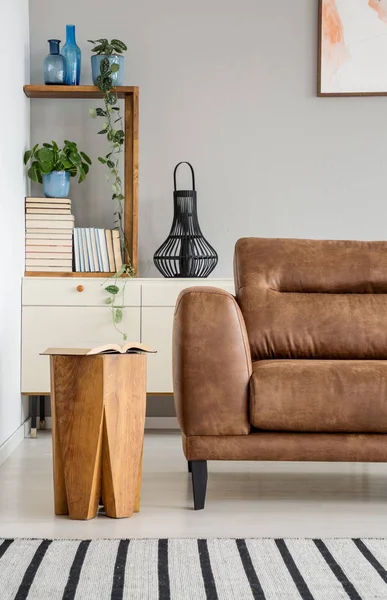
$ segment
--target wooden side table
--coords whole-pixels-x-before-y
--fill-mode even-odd
[[[51,374],[51,395],[55,515],[69,515],[71,519],[90,519],[96,516],[101,495],[107,516],[116,518],[129,517],[140,509],[140,498],[146,402],[146,354],[110,354],[90,356],[64,355],[55,355],[50,356]]]

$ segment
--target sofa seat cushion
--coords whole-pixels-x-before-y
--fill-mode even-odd
[[[387,361],[382,360],[376,361],[359,360],[355,361],[339,360],[264,360],[253,363],[253,372],[250,383],[250,420],[252,425],[260,430],[304,432],[387,433]]]

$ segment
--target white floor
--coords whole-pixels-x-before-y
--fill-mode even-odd
[[[265,537],[340,536],[351,537],[384,536],[387,513],[387,464],[275,463],[209,463],[209,481],[205,511],[193,512],[191,484],[181,448],[180,435],[176,432],[147,433],[145,443],[142,506],[141,512],[130,519],[115,520],[102,516],[88,522],[72,521],[65,517],[55,517],[53,513],[53,497],[51,475],[51,438],[47,431],[34,440],[26,439],[0,468],[0,537],[96,538],[129,537]]]

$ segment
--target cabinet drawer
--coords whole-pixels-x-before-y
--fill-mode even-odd
[[[177,282],[173,280],[166,279],[157,281],[142,282],[142,306],[175,306],[177,298],[180,292],[187,288],[196,286],[211,287],[218,287],[234,294],[234,283],[233,279],[181,279]]]
[[[109,294],[104,290],[107,286],[113,284],[114,280],[106,280],[100,278],[24,278],[22,290],[23,300],[23,306],[97,306],[101,307],[106,305],[105,301]],[[124,298],[121,291],[117,297],[117,303],[126,306],[140,306],[141,292],[141,287],[137,280],[129,280],[125,283]],[[123,280],[120,280],[119,285],[120,290],[124,289]],[[79,291],[80,287],[84,290]]]
[[[50,388],[49,367],[49,360],[47,356],[40,356],[40,353],[50,347],[70,347],[91,348],[102,344],[113,343],[124,344],[122,337],[114,328],[110,311],[107,307],[38,307],[29,306],[23,307],[22,316],[22,394],[38,394],[49,393]],[[127,333],[129,340],[134,341],[140,340],[140,308],[127,307],[124,311],[123,320],[119,327],[123,332]]]
[[[172,336],[174,313],[174,307],[146,307],[142,309],[142,339],[144,343],[149,345],[157,350],[157,354],[149,355],[147,369],[147,391],[154,394],[161,393],[173,393],[172,372]]]

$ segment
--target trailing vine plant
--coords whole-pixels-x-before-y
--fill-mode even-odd
[[[91,117],[103,119],[103,125],[98,135],[106,135],[109,146],[107,155],[98,157],[99,162],[107,167],[106,180],[111,183],[112,193],[112,200],[116,202],[117,208],[115,212],[115,224],[120,233],[121,247],[123,258],[123,265],[112,277],[112,282],[105,289],[109,295],[105,301],[111,310],[113,325],[126,341],[127,335],[119,328],[123,318],[124,296],[128,279],[135,276],[135,271],[132,264],[123,224],[123,209],[124,201],[123,184],[120,174],[120,162],[124,148],[125,134],[123,127],[123,120],[112,75],[120,69],[119,64],[110,62],[109,56],[122,52],[127,49],[126,45],[118,40],[113,40],[109,43],[105,38],[94,41],[88,40],[97,45],[93,50],[98,54],[105,54],[100,63],[100,72],[96,82],[97,86],[103,95],[104,108],[97,107],[89,110]],[[123,282],[120,289],[119,280],[122,277]]]

